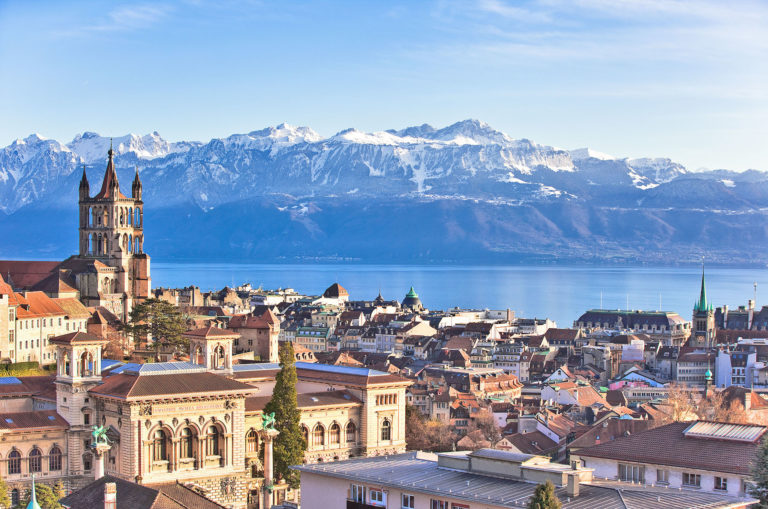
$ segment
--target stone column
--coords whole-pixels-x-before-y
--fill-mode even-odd
[[[280,433],[276,430],[272,429],[261,429],[258,433],[265,446],[264,449],[264,485],[262,489],[262,509],[271,509],[274,500],[272,488],[273,480],[273,440]]]
[[[107,444],[99,443],[97,444],[92,444],[91,448],[92,447],[95,459],[94,466],[94,474],[95,480],[97,480],[104,476],[105,470],[104,460],[105,454],[110,450],[111,446]]]

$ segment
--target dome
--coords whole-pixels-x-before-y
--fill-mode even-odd
[[[708,380],[712,380],[713,375],[710,369],[708,369],[705,373],[705,379]]]
[[[423,310],[423,307],[418,295],[415,291],[412,285],[409,291],[402,302],[402,307],[411,309],[417,311]]]
[[[346,289],[337,283],[334,284],[327,288],[323,294],[323,297],[328,298],[336,298],[349,297],[349,294]]]

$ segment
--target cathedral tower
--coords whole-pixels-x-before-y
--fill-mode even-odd
[[[689,344],[692,346],[709,348],[712,347],[715,341],[715,316],[713,306],[707,302],[704,271],[702,266],[702,274],[700,294],[699,300],[695,303],[692,320],[693,324],[693,330]]]
[[[86,271],[78,274],[77,281],[83,302],[88,306],[104,306],[125,321],[135,301],[140,301],[149,297],[150,287],[149,258],[144,252],[144,243],[142,185],[137,170],[132,185],[131,198],[121,193],[113,161],[114,153],[110,145],[107,165],[101,188],[95,196],[91,197],[85,167],[79,189],[79,261],[91,262],[97,274],[94,279],[93,271]]]

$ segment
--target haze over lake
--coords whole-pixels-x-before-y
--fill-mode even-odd
[[[525,317],[548,317],[557,321],[559,327],[569,327],[586,309],[601,307],[601,291],[603,308],[626,309],[629,299],[629,308],[651,310],[660,309],[679,312],[685,319],[690,319],[691,311],[699,292],[701,273],[697,268],[644,267],[524,266],[495,267],[483,266],[346,265],[320,264],[284,265],[272,264],[188,264],[159,262],[152,264],[152,287],[179,287],[197,284],[203,291],[247,283],[269,289],[290,287],[301,293],[319,294],[336,281],[348,290],[352,299],[374,299],[380,289],[384,298],[401,300],[412,284],[428,309],[446,309],[454,307],[499,309],[510,308]],[[707,268],[706,273],[708,299],[716,306],[726,304],[732,307],[746,304],[754,295],[753,283],[757,282],[757,305],[762,305],[768,286],[768,269]]]

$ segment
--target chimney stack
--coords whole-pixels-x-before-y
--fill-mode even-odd
[[[104,509],[117,509],[116,498],[116,483],[112,482],[104,484]]]
[[[579,496],[580,486],[580,478],[578,474],[574,475],[567,475],[567,485],[566,492],[568,496],[574,498]]]

